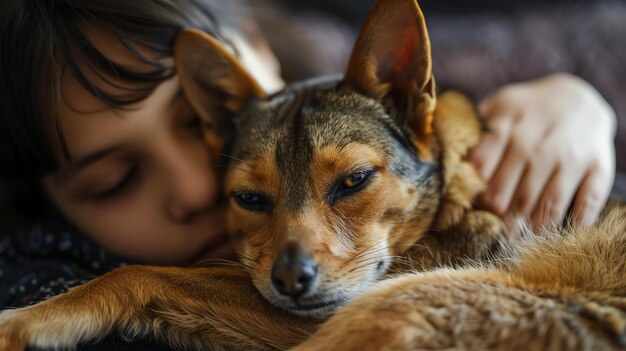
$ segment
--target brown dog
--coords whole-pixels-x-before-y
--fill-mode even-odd
[[[229,198],[228,224],[243,267],[172,268],[137,266],[123,268],[33,307],[5,312],[0,315],[0,349],[22,350],[25,345],[69,347],[115,330],[127,337],[152,336],[176,346],[198,349],[286,349],[303,341],[338,307],[348,303],[299,349],[379,349],[456,348],[509,349],[515,345],[577,349],[618,348],[624,333],[625,282],[624,225],[617,213],[600,228],[529,242],[521,252],[507,251],[507,260],[475,268],[444,269],[379,281],[387,274],[457,265],[460,258],[483,258],[498,241],[501,225],[492,214],[471,209],[472,200],[484,185],[463,157],[479,140],[480,127],[470,102],[455,92],[435,96],[428,37],[422,15],[414,0],[382,0],[374,8],[357,43],[345,78],[309,81],[267,98],[234,58],[217,41],[197,31],[184,31],[177,40],[175,60],[186,95],[211,128],[206,136],[215,151],[225,149],[232,161],[226,173],[225,191]],[[594,261],[611,256],[613,264]],[[576,331],[583,337],[571,338]]]

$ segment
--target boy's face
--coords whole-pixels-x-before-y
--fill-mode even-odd
[[[86,91],[72,75],[67,73],[61,87],[62,91],[59,107],[60,123],[71,160],[65,158],[53,124],[49,128],[56,142],[52,146],[60,165],[59,171],[44,177],[44,187],[60,211],[71,222],[101,244],[119,254],[157,263],[184,264],[203,258],[223,258],[232,256],[232,250],[226,235],[223,214],[224,205],[219,201],[221,182],[218,175],[216,155],[207,146],[203,139],[201,122],[182,93],[178,78],[174,77],[160,84],[152,94],[144,100],[123,110],[110,108]],[[151,68],[131,54],[118,42],[105,33],[97,32],[98,36],[90,36],[94,43],[107,57],[134,69]],[[86,71],[87,76],[110,93],[124,93],[122,89],[99,81],[95,74]],[[261,68],[267,63],[262,58],[252,56],[249,64]],[[280,85],[280,78],[274,74],[275,85]]]

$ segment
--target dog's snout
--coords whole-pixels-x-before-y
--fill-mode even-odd
[[[315,260],[296,243],[288,243],[280,252],[274,264],[272,271],[272,282],[274,286],[280,294],[296,298],[308,292],[312,289],[318,269]]]

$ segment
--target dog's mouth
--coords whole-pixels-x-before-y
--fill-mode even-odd
[[[349,301],[346,299],[336,299],[338,300],[324,301],[298,302],[294,302],[294,306],[287,307],[287,310],[292,313],[298,315],[314,317],[322,317],[334,313],[337,308],[343,305]]]
[[[330,279],[321,275],[317,277],[317,281],[311,285],[310,290],[301,294],[288,294],[280,293],[275,284],[267,282],[269,279],[262,277],[259,282],[255,284],[259,292],[275,307],[296,315],[318,318],[322,318],[327,317],[332,314],[340,307],[348,303],[362,294],[382,277],[389,267],[389,261],[381,258],[369,272],[353,280],[340,282],[336,279]]]
[[[267,300],[275,307],[296,315],[317,318],[324,318],[330,316],[340,307],[347,304],[359,295],[357,292],[344,290],[340,291],[334,290],[334,293],[328,294],[321,292],[308,296],[303,296],[299,298],[287,298],[282,296],[272,295],[264,295]]]

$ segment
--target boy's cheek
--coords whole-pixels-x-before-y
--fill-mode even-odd
[[[173,221],[160,206],[158,201],[151,196],[143,197],[139,195],[118,201],[101,203],[92,201],[76,200],[64,193],[57,193],[55,188],[49,193],[62,215],[80,231],[110,251],[123,257],[137,259],[151,263],[172,264],[182,264],[187,263],[201,252],[221,243],[226,236],[223,220],[221,211],[208,211],[188,221]]]

